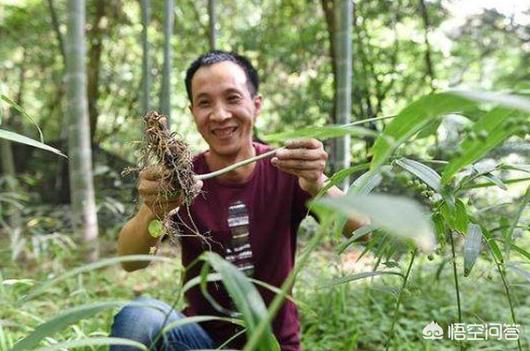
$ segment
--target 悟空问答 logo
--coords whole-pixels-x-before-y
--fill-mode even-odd
[[[423,329],[423,338],[429,340],[433,340],[442,339],[443,337],[444,332],[442,328],[436,322],[432,321],[432,322],[426,325]]]

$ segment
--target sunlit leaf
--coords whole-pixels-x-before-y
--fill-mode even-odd
[[[340,254],[348,247],[356,241],[368,234],[377,229],[377,227],[370,225],[366,225],[368,226],[363,226],[355,230],[349,238],[341,243],[337,249],[338,253]]]
[[[104,259],[103,259],[93,263],[78,267],[67,272],[54,279],[49,280],[38,287],[28,295],[22,298],[22,301],[26,301],[41,295],[48,290],[51,286],[56,284],[59,282],[76,275],[123,262],[146,261],[152,261],[175,262],[174,259],[168,257],[147,255],[129,255]]]
[[[465,238],[464,249],[464,276],[467,277],[470,273],[480,253],[481,247],[482,235],[481,231],[480,226],[474,224],[470,224],[468,228],[467,234]]]
[[[10,106],[32,122],[37,129],[41,143],[44,143],[43,133],[37,123],[27,114],[23,108],[14,101],[8,97],[2,94],[0,94],[0,100],[2,100],[9,104]],[[0,110],[2,110],[1,106]]]
[[[208,263],[221,275],[224,285],[227,291],[241,315],[244,321],[249,335],[253,333],[262,319],[266,318],[268,313],[267,308],[259,293],[246,276],[236,267],[224,259],[214,252],[205,252],[201,257]],[[279,345],[269,325],[261,336],[258,350],[269,351],[280,350]]]
[[[462,150],[462,154],[451,160],[449,164],[444,168],[442,175],[442,183],[447,184],[457,172],[466,166],[476,161],[485,155],[491,150],[513,134],[515,130],[520,127],[516,123],[510,126],[503,123],[511,117],[515,117],[518,113],[513,110],[509,110],[502,108],[495,108],[489,112],[474,124],[472,133],[477,134],[485,134],[483,138],[472,137],[470,133],[463,139],[458,148]]]
[[[127,346],[141,350],[148,351],[147,347],[139,342],[133,340],[121,338],[111,337],[93,337],[79,340],[72,340],[61,342],[51,345],[39,348],[34,351],[52,351],[59,350],[72,349],[82,347],[99,346],[116,345]]]
[[[503,93],[482,91],[472,90],[453,90],[449,92],[478,102],[492,103],[496,105],[501,106],[508,108],[526,112],[530,112],[530,99],[525,97],[516,95]]]
[[[481,228],[481,232],[484,238],[486,243],[490,249],[491,252],[496,259],[499,263],[503,263],[504,261],[501,251],[499,247],[493,238],[490,232],[484,229],[486,228],[482,227]]]
[[[434,249],[436,242],[432,228],[431,223],[427,220],[428,216],[424,210],[415,202],[409,199],[393,196],[377,194],[365,195],[359,195],[349,194],[346,196],[335,198],[324,198],[316,200],[312,202],[315,206],[320,206],[337,211],[347,216],[357,217],[362,216],[369,216],[373,225],[384,230],[403,239],[410,239],[420,248],[426,251],[430,251]]]
[[[154,308],[153,306],[138,302],[137,303],[124,300],[114,300],[78,306],[67,310],[50,320],[37,326],[30,334],[15,344],[11,351],[34,350],[37,346],[44,338],[49,337],[73,324],[77,323],[79,321],[90,317],[98,313],[108,309],[122,306],[128,303],[134,303],[140,305],[149,306]]]
[[[339,285],[362,279],[378,276],[385,275],[396,275],[402,277],[404,276],[400,272],[386,271],[373,271],[371,272],[363,272],[338,278],[331,281],[325,283],[318,287],[318,289],[329,288]]]
[[[428,185],[437,192],[440,192],[441,184],[441,177],[436,171],[429,167],[417,161],[412,160],[403,158],[393,161],[398,165],[414,175],[420,179]]]
[[[433,120],[450,113],[466,111],[474,108],[476,104],[468,99],[449,93],[441,93],[424,96],[404,108],[386,127],[383,132],[376,140],[372,149],[373,157],[371,163],[371,169],[376,168],[385,162],[394,150]]]
[[[329,126],[317,127],[308,127],[299,129],[292,131],[267,135],[261,137],[267,142],[282,142],[290,139],[305,138],[314,138],[322,140],[350,135],[363,137],[370,136],[374,137],[378,135],[378,133],[370,129],[361,127],[337,125],[327,125]]]
[[[67,158],[68,157],[59,150],[48,145],[32,139],[27,137],[4,129],[0,129],[0,139],[4,139],[15,142],[24,144],[54,153],[63,157]]]

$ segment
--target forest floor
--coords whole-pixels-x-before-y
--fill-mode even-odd
[[[75,275],[49,286],[31,300],[20,303],[21,297],[70,270],[83,265],[75,246],[54,242],[41,252],[39,258],[22,263],[12,263],[6,250],[1,252],[0,289],[0,351],[6,351],[20,338],[28,334],[38,325],[67,309],[84,304],[121,299],[129,300],[139,295],[146,295],[172,303],[177,295],[181,273],[178,249],[164,245],[161,254],[176,258],[171,262],[155,262],[146,269],[131,273],[124,272],[117,264]],[[352,247],[346,254],[338,256],[332,244],[327,243],[314,253],[309,265],[303,269],[297,280],[293,297],[298,301],[303,335],[303,349],[309,351],[384,350],[394,314],[396,299],[402,280],[397,276],[380,276],[331,287],[326,282],[360,272],[372,271],[375,258],[367,254],[358,260],[361,250]],[[422,329],[434,320],[446,330],[448,325],[458,322],[452,267],[447,261],[437,278],[437,271],[444,258],[438,256],[432,261],[421,255],[415,263],[411,280],[404,292],[390,350],[459,350],[458,342],[450,340],[423,340]],[[491,265],[480,260],[469,278],[460,278],[460,286],[464,323],[511,323],[510,313],[503,287],[497,273]],[[50,343],[62,340],[82,338],[88,336],[107,336],[116,309],[99,313],[47,338]],[[519,276],[509,274],[516,307],[516,314],[522,329],[523,349],[530,344],[530,300],[528,280],[523,286],[514,283],[521,280]],[[518,350],[514,341],[479,341],[466,341],[466,350]],[[115,241],[100,242],[102,251],[106,257],[114,257]],[[386,262],[380,269],[404,270],[408,260],[405,256],[401,267],[394,267],[393,262]],[[86,350],[104,350],[100,348],[86,348]],[[1,247],[8,247],[5,241]],[[306,241],[302,238],[301,247]]]

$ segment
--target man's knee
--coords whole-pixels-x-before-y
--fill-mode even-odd
[[[111,337],[124,338],[137,341],[145,345],[149,345],[154,342],[163,327],[163,324],[166,319],[167,314],[171,312],[170,308],[163,302],[153,299],[144,297],[140,297],[123,307],[114,317],[114,321],[111,330]],[[121,350],[129,350],[125,348],[110,348],[114,351]]]

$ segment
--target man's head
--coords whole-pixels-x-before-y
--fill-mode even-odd
[[[191,103],[193,103],[192,86],[192,80],[196,72],[203,66],[207,66],[226,61],[235,63],[244,71],[247,77],[248,81],[247,81],[249,93],[253,97],[258,93],[259,87],[259,78],[256,70],[248,59],[245,57],[234,53],[217,50],[214,50],[200,56],[194,61],[191,64],[187,70],[185,80],[185,84],[188,97]]]
[[[215,157],[235,159],[248,157],[252,152],[252,134],[255,121],[260,112],[262,100],[257,93],[259,83],[256,71],[247,59],[235,54],[218,51],[214,51],[201,56],[195,60],[187,71],[186,84],[190,101],[190,110],[194,118],[198,130],[210,148],[210,157]]]

